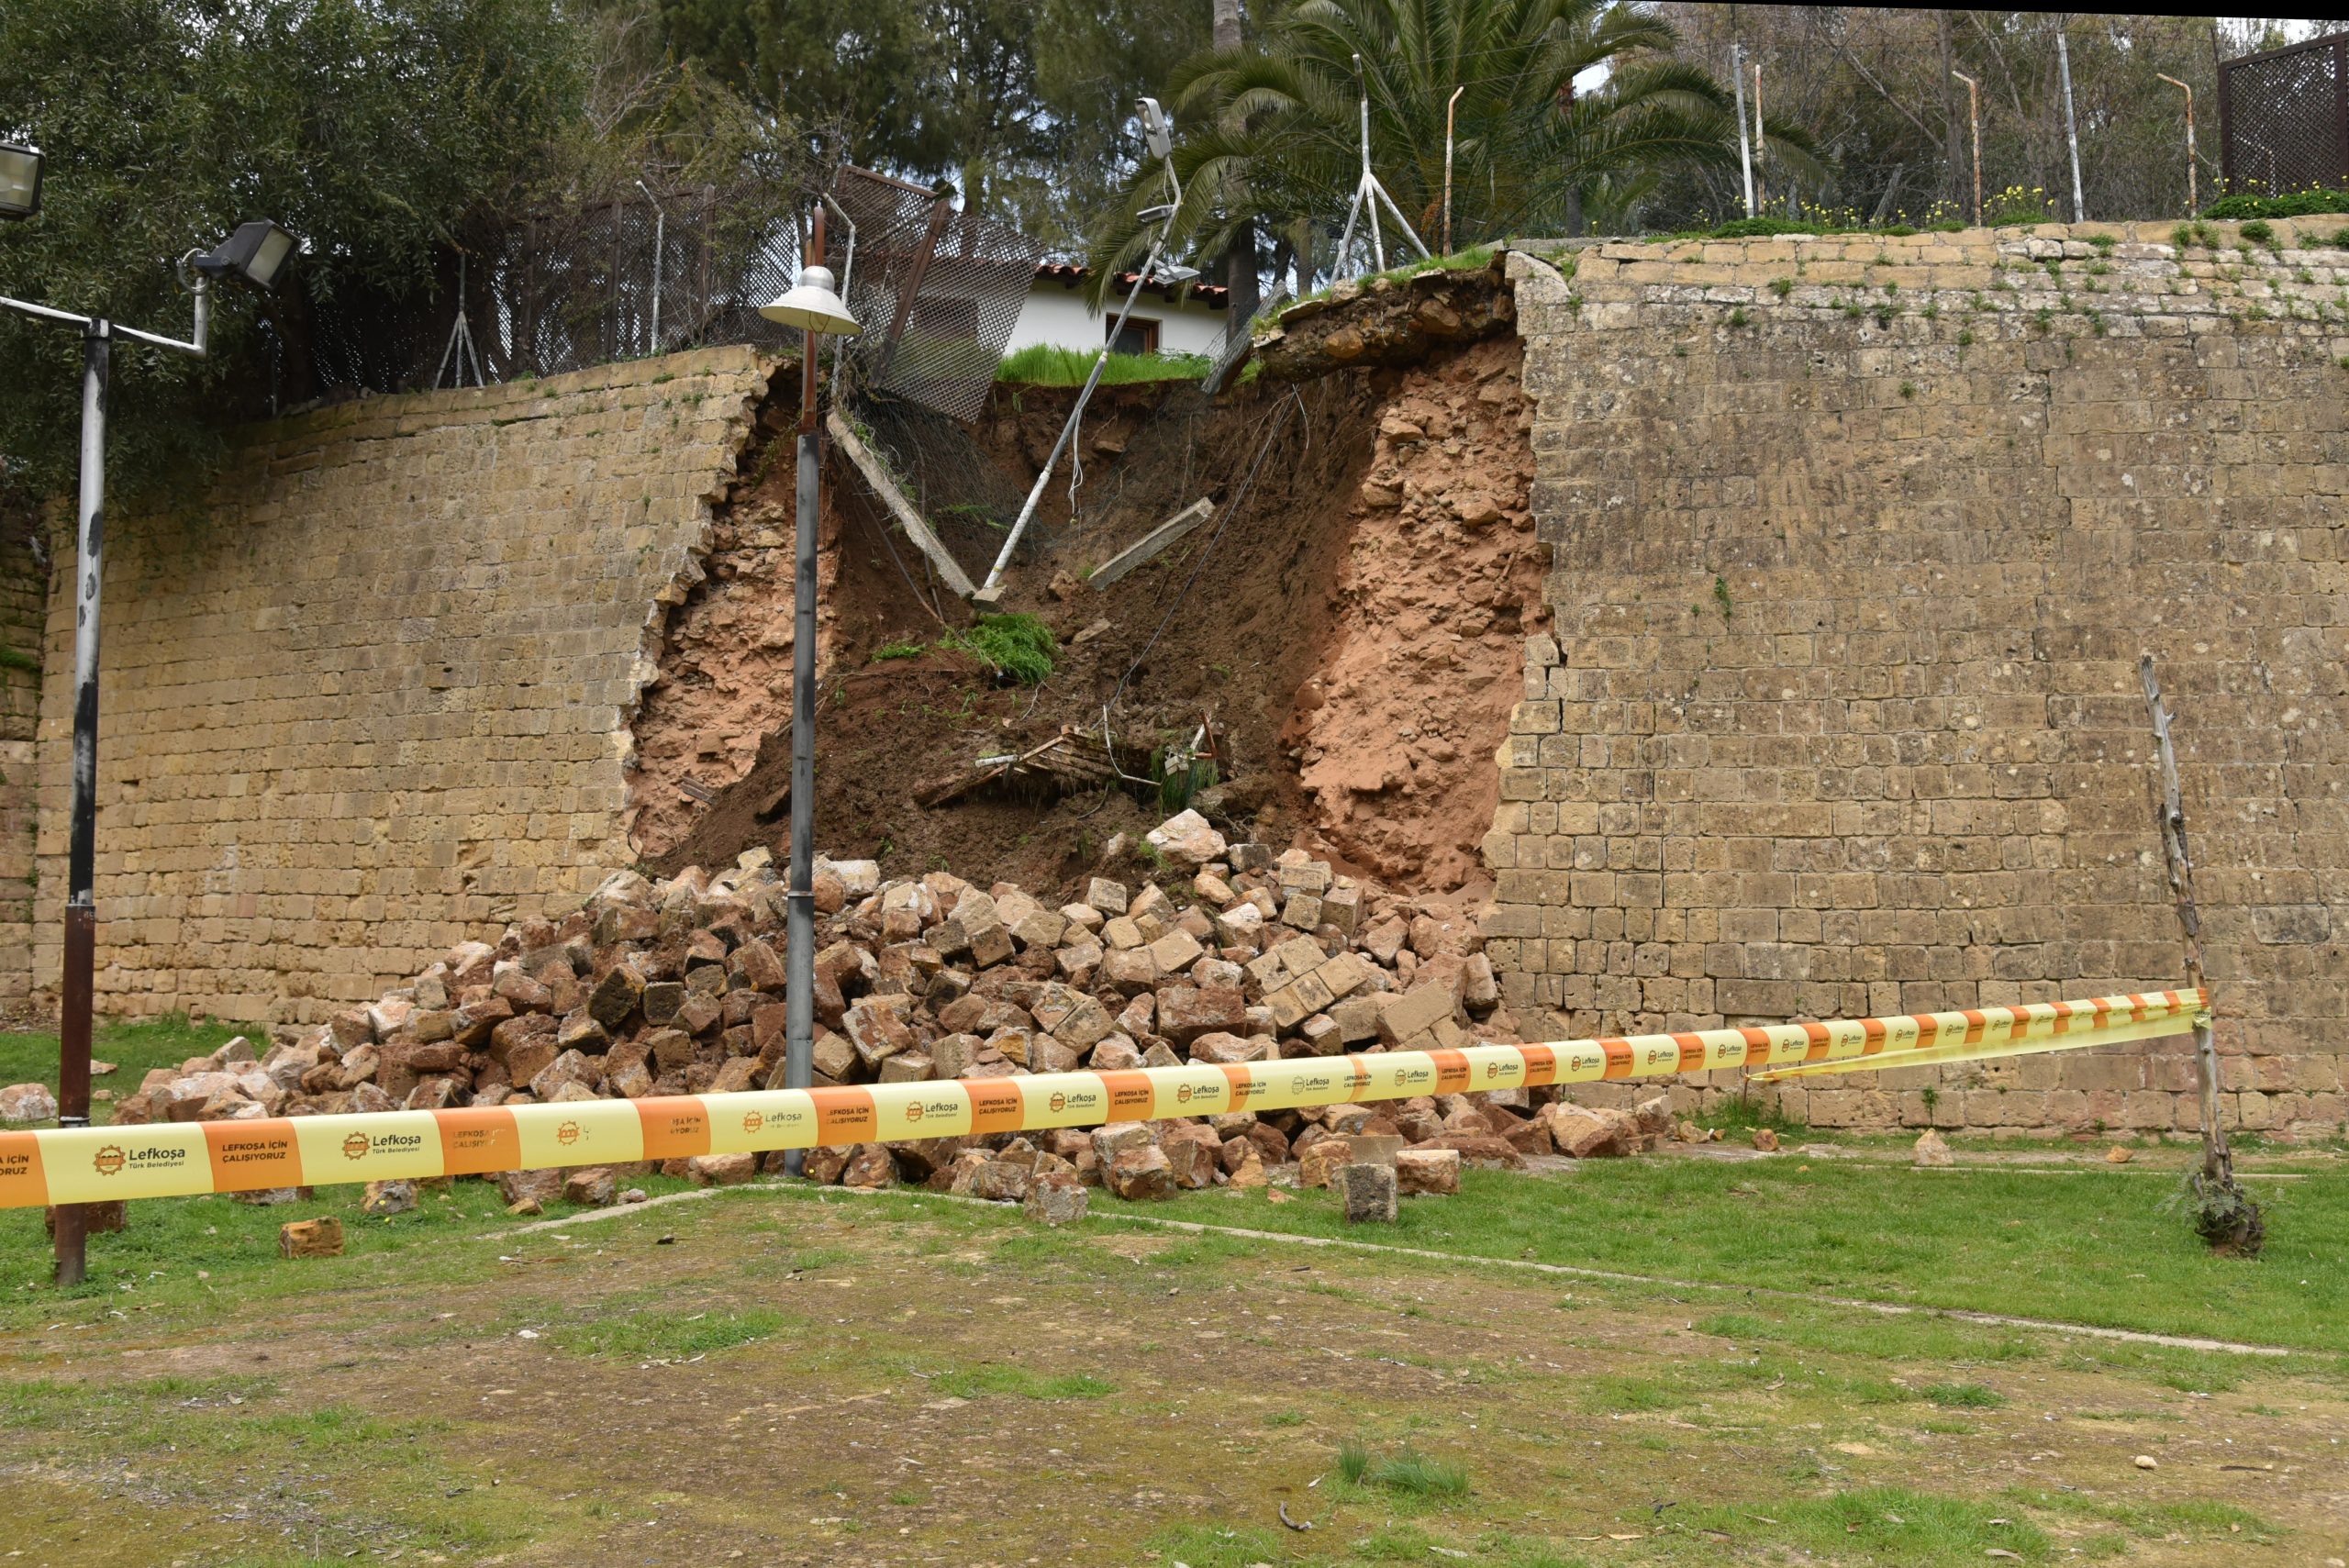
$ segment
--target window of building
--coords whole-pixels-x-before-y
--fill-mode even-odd
[[[1161,324],[1158,320],[1134,317],[1127,319],[1112,343],[1113,352],[1132,355],[1152,355],[1159,352]]]

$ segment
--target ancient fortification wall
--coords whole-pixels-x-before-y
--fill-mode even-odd
[[[2246,247],[2225,224],[2180,254],[2167,225],[1878,238],[1600,246],[1580,251],[1571,281],[1518,259],[1527,389],[1537,396],[1535,512],[1553,555],[1553,637],[1533,636],[1488,856],[1499,890],[1487,927],[1511,1003],[1576,1034],[1962,1006],[2178,983],[2182,960],[2147,795],[2149,733],[2134,662],[2150,651],[2173,697],[2232,1111],[2249,1128],[2338,1132],[2349,980],[2349,253],[2315,246],[2339,221]],[[2163,1128],[2194,1124],[2188,1054],[2171,1043],[1789,1086],[1786,1108],[1815,1124]]]
[[[31,941],[36,787],[35,735],[40,682],[39,658],[47,576],[36,556],[25,519],[0,512],[0,1014],[28,998],[32,984]]]
[[[309,1018],[375,995],[451,945],[579,895],[635,857],[620,828],[629,717],[657,652],[659,620],[697,576],[714,497],[726,488],[767,373],[748,350],[718,350],[601,368],[547,381],[346,405],[250,431],[219,487],[183,513],[112,518],[106,562],[98,878],[100,1007],[119,1014],[195,1009],[229,1018]],[[66,838],[72,595],[50,595],[40,718],[39,879],[32,956],[39,985],[55,987]],[[0,748],[10,744],[6,713],[16,677],[0,668]]]

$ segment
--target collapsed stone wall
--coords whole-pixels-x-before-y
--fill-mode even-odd
[[[36,790],[35,741],[40,679],[39,653],[49,573],[39,555],[29,519],[0,511],[0,1017],[27,1002],[32,988],[32,916]]]
[[[723,349],[615,365],[538,382],[351,403],[245,431],[217,486],[183,509],[117,515],[108,531],[98,840],[99,1006],[107,1012],[312,1019],[375,995],[454,944],[576,901],[633,856],[622,829],[631,712],[653,667],[665,613],[697,580],[716,497],[728,487],[768,370],[748,349]],[[50,603],[39,735],[39,887],[32,949],[37,984],[56,985],[67,826],[72,595]]]
[[[2173,705],[2233,1123],[2294,1134],[2338,1133],[2346,1115],[2339,1024],[2349,995],[2349,339],[2341,303],[2349,255],[2279,223],[2272,250],[2221,227],[2181,254],[2167,226],[2103,225],[1917,237],[1601,245],[1579,250],[1571,282],[1534,261],[1515,261],[1528,389],[1539,401],[1533,507],[1555,558],[1548,592],[1556,636],[1533,635],[1487,852],[1498,894],[1484,929],[1510,1005],[1575,1035],[1965,1006],[2179,984],[2183,960],[2148,797],[2149,732],[2135,659],[2154,653]],[[1778,1094],[1788,1113],[1823,1126],[2193,1127],[2191,1060],[2171,1041],[1990,1064],[1816,1080]]]

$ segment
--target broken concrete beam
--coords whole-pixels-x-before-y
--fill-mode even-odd
[[[1212,501],[1203,497],[1158,526],[1141,539],[1096,569],[1086,580],[1095,590],[1103,590],[1175,543],[1213,514]]]
[[[970,600],[977,590],[941,541],[902,493],[886,468],[836,409],[828,416],[827,429],[841,451],[847,456],[918,550],[928,558],[949,589],[960,598]]]

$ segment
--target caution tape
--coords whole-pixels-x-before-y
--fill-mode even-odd
[[[978,1135],[1739,1069],[1771,1076],[1921,1064],[1961,1054],[2008,1054],[2080,1048],[2188,1031],[2204,1006],[2204,993],[2192,990],[1908,1016],[1555,1042],[1142,1069],[713,1095],[26,1131],[0,1134],[0,1208],[669,1160],[695,1156]]]

